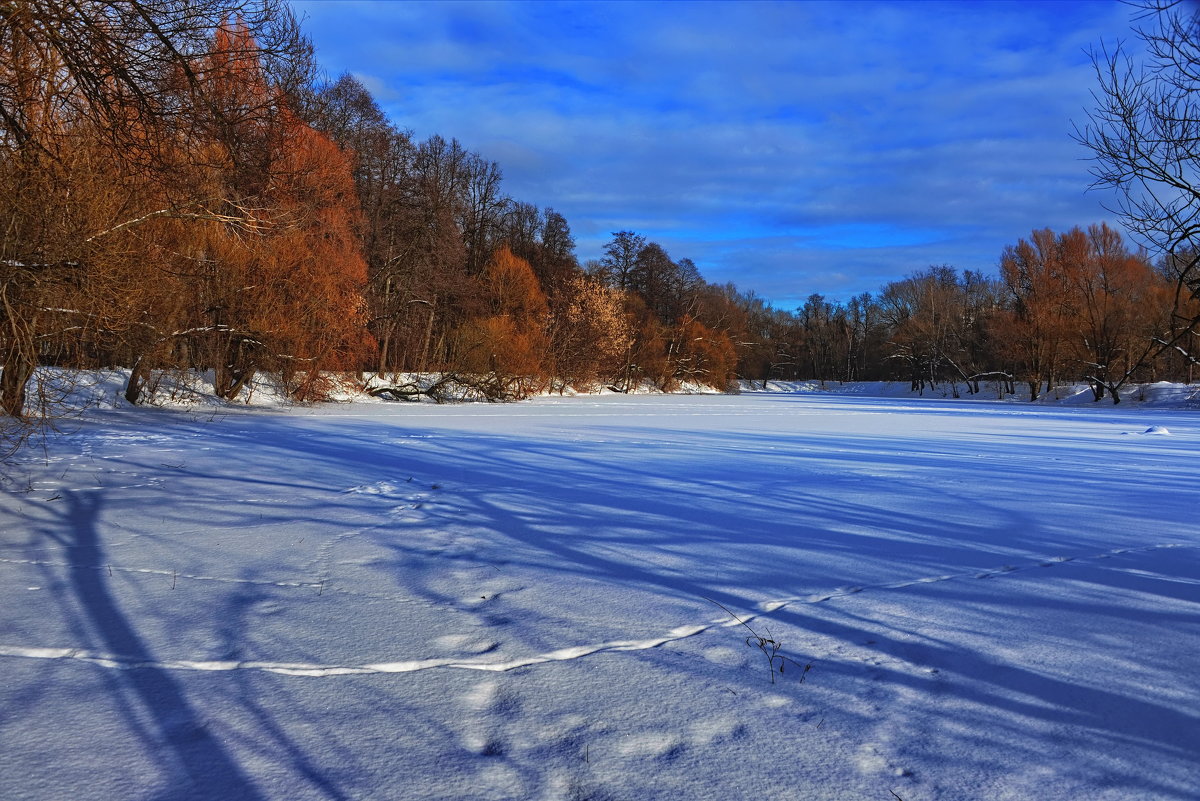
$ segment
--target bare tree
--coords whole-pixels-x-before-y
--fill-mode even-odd
[[[971,380],[975,371],[967,360],[970,356],[970,340],[974,332],[967,284],[952,266],[940,265],[916,273],[905,279],[887,284],[880,296],[880,314],[891,330],[892,357],[908,364],[913,391],[922,390],[926,385],[935,386],[942,381],[949,381],[952,392],[958,397],[957,381],[966,381],[971,392],[975,388]]]
[[[467,253],[467,268],[471,275],[478,275],[483,269],[494,247],[507,200],[500,192],[502,174],[498,164],[472,153],[465,158],[462,167],[464,174],[465,193],[460,213],[460,225]]]
[[[575,241],[565,216],[548,207],[541,213],[541,227],[535,257],[530,261],[544,288],[554,303],[566,288],[581,272],[575,255]]]
[[[671,280],[676,266],[664,248],[657,243],[652,242],[643,246],[637,253],[627,278],[627,289],[641,295],[647,305],[659,319],[665,322],[674,322],[676,316],[673,302]]]
[[[596,276],[607,285],[624,291],[631,288],[638,255],[647,244],[646,237],[627,230],[613,232],[613,239],[604,246],[604,256],[597,265]]]
[[[1153,338],[1160,352],[1176,350],[1194,363],[1200,356],[1200,316],[1194,304],[1200,297],[1200,112],[1200,6],[1175,0],[1147,0],[1139,4],[1134,33],[1146,45],[1146,60],[1137,63],[1122,45],[1102,46],[1092,54],[1099,86],[1093,93],[1096,104],[1084,126],[1076,128],[1075,138],[1092,151],[1094,186],[1116,189],[1117,198],[1113,209],[1132,233],[1174,262],[1176,274],[1175,306],[1170,327]]]

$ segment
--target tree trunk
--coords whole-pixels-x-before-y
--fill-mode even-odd
[[[27,385],[33,374],[36,365],[32,359],[27,358],[24,352],[18,348],[14,348],[0,369],[0,411],[14,418],[23,418],[27,392]]]
[[[379,342],[379,356],[377,366],[377,375],[382,376],[385,374],[389,362],[388,358],[388,354],[391,344],[392,325],[388,325],[385,329],[384,333]]]
[[[142,358],[138,357],[135,361],[126,385],[124,396],[129,403],[134,405],[138,404],[148,376],[148,371]]]
[[[230,401],[234,400],[247,383],[253,378],[256,372],[254,368],[250,368],[242,370],[226,370],[225,381],[229,382],[216,393],[221,397],[226,400]]]
[[[430,304],[429,313],[422,349],[420,362],[418,366],[418,372],[423,373],[428,372],[428,362],[433,333],[434,322],[436,311],[436,304]]]

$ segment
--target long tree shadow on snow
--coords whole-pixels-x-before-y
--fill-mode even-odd
[[[892,556],[919,574],[959,562],[981,539],[978,535],[961,544],[944,532],[931,542],[931,522],[916,513],[874,508],[865,500],[847,509],[843,501],[808,494],[781,508],[779,498],[757,502],[746,493],[738,509],[717,509],[708,499],[721,471],[713,468],[705,481],[661,487],[653,463],[603,461],[607,446],[564,448],[562,441],[456,432],[437,436],[418,451],[380,443],[381,426],[363,421],[335,426],[299,441],[290,419],[260,419],[246,432],[214,429],[208,441],[246,456],[241,475],[223,474],[220,489],[209,488],[205,472],[186,474],[186,515],[229,500],[229,486],[296,488],[333,497],[351,482],[401,478],[415,471],[451,482],[441,523],[468,525],[487,532],[528,566],[664,592],[671,597],[715,597],[738,609],[754,606],[752,596],[718,588],[713,575],[686,575],[630,564],[615,547],[670,547],[688,543],[717,544],[735,538],[742,549],[728,553],[740,583],[756,577],[781,590],[788,578],[785,569],[757,549],[808,547],[845,556],[856,570],[864,565],[853,557],[872,541],[868,534],[824,531],[812,525],[779,525],[780,519],[806,504],[808,514],[851,514],[858,529],[905,534],[909,539],[891,543],[875,557]],[[1187,712],[1127,695],[1119,687],[1105,688],[1044,675],[1020,665],[1001,664],[946,643],[925,645],[923,660],[977,680],[954,691],[982,710],[993,708],[1034,720],[1063,722],[1140,747],[1155,747],[1184,760],[1196,753],[1179,736],[1197,728],[1197,719]],[[98,569],[73,580],[76,595],[99,611],[88,613],[113,653],[149,656],[127,620],[122,619]],[[846,618],[834,620],[801,606],[777,611],[772,616],[799,629],[847,641],[875,640],[878,652],[903,654],[914,646],[903,638],[881,636],[878,625]],[[159,670],[128,684],[132,694],[143,702],[162,697],[155,719],[165,733],[181,719],[186,727],[196,721],[177,685]],[[995,517],[979,522],[975,535],[997,528],[1012,528],[1007,545],[1032,552],[1045,545],[1038,519],[1016,504],[988,510]],[[72,508],[72,563],[99,567],[104,557],[92,525],[96,501],[83,498]],[[820,457],[836,466],[870,465],[876,462],[881,444],[860,438]],[[200,739],[200,746],[185,753],[172,746],[181,773],[228,757],[218,744]],[[805,447],[803,437],[742,438],[749,459],[774,447]],[[609,427],[603,434],[669,441],[679,433],[661,427],[622,431]],[[320,496],[277,513],[316,516],[330,509]],[[407,544],[386,526],[371,534],[403,555]],[[922,453],[915,466],[933,469],[954,468],[941,454]],[[1139,726],[1130,743],[1128,718],[1165,721],[1161,731]],[[1086,479],[1090,493],[1119,485],[1094,474]],[[1126,498],[1152,486],[1134,478],[1123,483]],[[1071,505],[1070,490],[1041,501]],[[898,687],[914,680],[896,671],[887,678]],[[974,446],[956,445],[959,457],[970,458]],[[1058,536],[1058,541],[1083,547],[1086,540]],[[908,444],[896,437],[897,465]],[[1116,712],[1111,718],[1095,715],[1093,707]],[[1150,783],[1149,777],[1130,775],[1125,781]],[[625,444],[622,452],[633,455],[640,446]],[[901,479],[878,478],[880,488]],[[1078,456],[1094,455],[1094,449],[1079,448]],[[825,669],[850,671],[850,666],[830,665]],[[243,515],[251,517],[256,507],[249,503]]]
[[[493,436],[446,436],[435,450],[426,453],[426,469],[453,469],[457,503],[442,520],[467,520],[531,555],[550,556],[540,567],[666,591],[672,596],[714,597],[733,605],[751,606],[750,599],[715,588],[704,578],[668,574],[624,562],[607,547],[624,540],[616,514],[654,515],[650,530],[632,538],[650,545],[713,541],[734,536],[746,544],[778,547],[803,531],[757,531],[747,523],[764,522],[781,510],[770,505],[721,513],[698,505],[704,497],[704,487],[685,487],[669,491],[645,486],[654,476],[653,468],[634,463],[601,469],[580,454],[562,454],[552,444]],[[1043,723],[1076,727],[1091,739],[1109,737],[1133,747],[1151,748],[1185,761],[1197,756],[1188,735],[1200,729],[1200,720],[1188,712],[1123,692],[1118,682],[1107,686],[1048,675],[1021,665],[1005,664],[947,643],[925,643],[922,660],[972,680],[957,691],[978,710],[994,709]],[[903,653],[914,650],[911,642],[881,635],[877,626],[845,619],[834,621],[800,607],[776,611],[774,618],[803,630],[847,641],[872,640],[880,653]],[[858,510],[863,526],[909,529],[916,535],[931,528],[929,520],[864,507]],[[1022,515],[1010,544],[1037,551],[1041,534],[1035,517]],[[907,549],[916,569],[925,558],[936,569],[937,550],[959,549],[952,541],[930,548],[917,541]],[[1131,787],[1154,787],[1166,794],[1185,798],[1177,788],[1143,775],[1124,774],[1119,780]],[[586,487],[564,491],[565,466],[574,459],[578,468],[588,470]],[[927,690],[910,676],[894,671],[887,680],[895,686]],[[1195,593],[1157,584],[1154,590],[1185,601],[1195,601]],[[337,461],[336,452],[348,445],[344,440],[329,448],[317,446],[316,458]],[[843,462],[874,458],[870,447],[837,456]],[[818,530],[801,537],[821,549],[833,547]],[[1067,504],[1078,487],[1067,487],[1053,502]],[[746,573],[753,574],[763,566],[747,552]],[[1107,483],[1094,476],[1086,479],[1091,491],[1100,492]],[[512,510],[510,500],[515,493],[528,502],[520,512]],[[671,432],[641,430],[637,434],[670,439]],[[951,467],[941,459],[925,456],[938,469]],[[979,524],[985,530],[1004,523],[993,519]],[[581,536],[550,534],[565,527]],[[1113,612],[1098,606],[1093,615]],[[573,503],[554,503],[567,495]],[[364,442],[354,445],[361,458]],[[405,543],[396,541],[395,548],[404,552]],[[545,460],[561,469],[545,469]],[[1157,721],[1144,725],[1130,721]]]
[[[120,671],[116,686],[132,701],[127,708],[140,707],[157,728],[155,740],[156,752],[149,756],[158,760],[167,790],[157,797],[163,801],[178,799],[252,801],[264,798],[189,702],[183,689],[168,670],[151,666],[154,656],[138,634],[135,625],[123,612],[106,584],[105,551],[97,532],[96,523],[101,506],[100,497],[94,492],[79,491],[66,494],[67,513],[62,534],[70,564],[70,584],[86,624],[109,653],[147,663]]]

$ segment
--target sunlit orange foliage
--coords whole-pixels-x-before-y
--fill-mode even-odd
[[[1150,367],[1156,334],[1168,330],[1172,294],[1169,282],[1152,269],[1144,255],[1130,252],[1116,231],[1103,224],[1056,234],[1048,229],[1033,232],[1032,239],[1005,250],[1000,269],[1014,303],[1012,310],[995,315],[990,329],[999,353],[1011,362],[1036,399],[1041,381],[1052,387],[1056,375],[1066,370],[1090,381],[1098,400],[1107,390],[1117,402],[1119,388],[1141,369]]]
[[[583,391],[594,388],[598,383],[614,381],[621,373],[622,360],[633,341],[629,320],[624,314],[621,293],[586,275],[575,275],[564,282],[560,292],[560,302],[552,323],[552,345],[555,376],[567,386]]]
[[[320,371],[359,369],[373,346],[366,331],[364,292],[368,272],[357,240],[358,207],[348,158],[329,140],[287,112],[281,116],[282,133],[281,150],[265,197],[281,220],[264,245],[261,263],[262,299],[249,327],[266,332],[279,362],[277,368],[296,394],[311,396]]]
[[[1017,245],[1006,247],[1001,259],[1001,276],[1015,304],[1009,314],[997,316],[992,333],[998,340],[998,349],[1013,367],[1018,379],[1028,383],[1032,400],[1036,399],[1043,382],[1052,387],[1063,368],[1071,321],[1076,312],[1073,294],[1068,281],[1063,242],[1049,229],[1033,231],[1031,241],[1020,240]]]
[[[724,390],[735,378],[737,359],[734,346],[725,332],[712,330],[693,317],[685,315],[674,329],[671,344],[670,358],[674,376],[678,380],[693,382]]]
[[[1075,358],[1081,365],[1083,375],[1092,383],[1098,400],[1106,389],[1113,393],[1114,402],[1119,399],[1118,390],[1138,369],[1145,366],[1145,360],[1154,348],[1151,338],[1168,329],[1172,287],[1160,274],[1153,270],[1144,256],[1129,251],[1116,231],[1102,224],[1090,226],[1086,234],[1077,228],[1062,236],[1071,257],[1065,260],[1068,283],[1075,297],[1072,346]]]
[[[523,397],[544,387],[548,380],[546,365],[549,343],[547,328],[549,320],[547,300],[528,262],[514,255],[505,245],[497,250],[486,266],[482,278],[490,314],[465,321],[458,331],[460,370],[488,378],[499,396]]]
[[[138,372],[158,366],[213,368],[216,394],[232,399],[259,370],[274,374],[298,400],[321,396],[325,371],[360,368],[372,345],[364,325],[366,269],[356,234],[359,212],[349,159],[330,140],[300,120],[262,79],[253,42],[237,25],[217,31],[213,51],[196,69],[213,99],[213,117],[175,142],[178,162],[188,165],[187,183],[194,196],[156,230],[158,280],[170,287],[169,298],[158,297],[146,329],[156,332],[137,355],[129,399],[136,400]]]
[[[548,308],[546,297],[528,261],[514,255],[507,246],[503,246],[495,252],[485,268],[483,279],[493,314],[510,316],[517,321],[528,322],[538,325],[544,324]]]

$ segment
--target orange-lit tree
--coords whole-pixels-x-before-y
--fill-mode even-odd
[[[553,373],[562,388],[570,386],[582,392],[613,381],[621,374],[622,360],[633,340],[628,319],[624,313],[621,293],[588,276],[576,275],[564,283],[560,289],[559,303],[552,318],[551,343]]]
[[[1054,386],[1064,366],[1072,318],[1077,314],[1076,299],[1070,286],[1064,261],[1070,254],[1064,252],[1064,242],[1049,229],[1033,231],[1030,241],[1021,239],[1016,246],[1007,246],[1000,260],[1001,277],[1010,296],[1011,309],[996,316],[991,327],[992,334],[997,340],[998,350],[1017,378],[1027,384],[1031,401],[1040,397],[1043,384],[1048,391]]]
[[[545,388],[549,379],[547,372],[549,341],[547,333],[549,310],[547,300],[528,262],[514,255],[506,245],[496,251],[485,267],[482,280],[487,307],[484,314],[466,320],[457,331],[456,365],[464,374],[463,378],[481,391],[490,400],[520,398]]]
[[[363,294],[366,270],[357,238],[358,208],[349,159],[327,138],[300,120],[263,70],[255,41],[243,25],[232,23],[218,28],[210,54],[188,66],[198,83],[187,87],[181,98],[197,121],[172,143],[180,177],[194,199],[186,214],[175,214],[158,237],[160,277],[170,290],[149,307],[143,327],[154,335],[141,339],[126,397],[135,403],[154,368],[211,368],[216,395],[233,400],[259,372],[271,372],[296,399],[319,397],[324,386],[323,371],[361,368],[366,341]]]
[[[1150,265],[1144,255],[1129,252],[1118,233],[1105,224],[1091,226],[1086,233],[1077,228],[1059,237],[1068,256],[1064,259],[1067,281],[1075,299],[1076,316],[1071,327],[1075,357],[1081,364],[1084,377],[1091,384],[1096,401],[1107,392],[1114,403],[1120,403],[1120,389],[1141,371],[1148,375],[1154,353],[1159,349],[1154,341],[1155,335],[1169,327],[1172,287]]]

